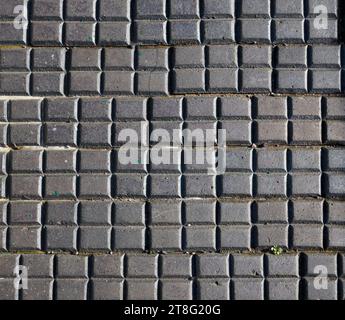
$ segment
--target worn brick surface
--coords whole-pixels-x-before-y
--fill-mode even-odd
[[[344,76],[343,9],[336,0],[263,0],[134,0],[8,0],[2,7],[0,17],[0,299],[23,300],[211,299],[220,300],[254,299],[259,300],[344,299],[345,197],[345,123]],[[186,129],[201,130],[210,146],[208,163],[198,163],[201,157],[200,147],[191,136],[184,137]],[[28,267],[28,289],[15,289],[15,266]],[[138,157],[131,159],[121,147],[128,146],[124,128],[142,138],[139,144],[131,144]],[[317,26],[317,7],[320,3],[328,9],[328,25],[326,29]],[[16,5],[25,5],[28,10],[28,25],[17,26]],[[151,158],[161,145],[174,164],[155,163]],[[214,168],[221,163],[221,135],[215,129],[225,129],[224,172],[216,173]],[[319,275],[327,280],[327,289],[318,289]],[[157,133],[155,129],[166,129],[173,141]],[[120,162],[126,156],[127,164]]]

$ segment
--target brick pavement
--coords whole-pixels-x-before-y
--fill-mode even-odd
[[[207,0],[28,0],[28,28],[14,28],[18,14],[15,7],[27,3],[22,0],[0,0],[2,6],[0,20],[0,299],[235,299],[344,299],[345,199],[345,70],[343,6],[334,0],[257,1]],[[198,147],[188,143],[184,134],[186,129],[201,129],[209,144],[208,162],[187,161],[188,153],[197,153]],[[126,164],[122,163],[123,131],[127,128],[141,140],[132,147],[139,152],[139,158]],[[28,268],[28,289],[16,289],[14,269],[19,266]],[[152,160],[159,144],[176,157],[169,163],[157,164]],[[327,8],[327,29],[317,29],[315,6]],[[223,149],[225,159],[224,172],[215,171]],[[158,129],[163,129],[174,140],[163,141]],[[226,129],[226,143],[221,145],[220,129]],[[206,130],[216,133],[207,137]],[[322,286],[326,276],[327,288]]]

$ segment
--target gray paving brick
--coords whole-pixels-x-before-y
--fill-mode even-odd
[[[226,131],[226,138],[227,144],[250,145],[251,141],[252,122],[248,120],[225,120],[220,122],[221,129],[227,130]]]
[[[281,150],[273,149],[259,149],[256,154],[257,160],[257,171],[275,171],[282,172],[286,171],[286,164],[287,162],[286,157],[287,157],[285,148]]]
[[[205,196],[214,197],[216,194],[215,178],[214,176],[202,175],[190,175],[190,174],[184,176],[185,182],[185,192],[187,197],[196,197]]]
[[[58,279],[55,284],[56,288],[56,298],[59,300],[86,300],[87,298],[87,285],[88,281],[83,279]]]
[[[111,208],[112,203],[105,201],[84,201],[80,203],[80,212],[79,221],[80,225],[111,225]]]
[[[299,256],[296,254],[286,254],[279,256],[277,256],[269,254],[270,255],[266,255],[267,261],[267,275],[270,277],[298,277],[299,273]]]
[[[220,224],[238,223],[243,224],[248,224],[250,223],[251,213],[251,203],[249,202],[230,201],[228,202],[224,201],[220,202]]]
[[[314,16],[318,14],[315,12],[315,8],[319,5],[321,4],[325,6],[327,8],[328,14],[328,15],[333,16],[337,16],[337,2],[334,0],[327,0],[323,1],[317,0],[308,0],[306,4],[307,4],[308,14],[310,16]]]
[[[271,67],[272,56],[271,51],[272,50],[270,46],[262,45],[263,46],[258,46],[244,45],[246,46],[241,46],[241,51],[240,49],[241,55],[240,54],[241,60],[241,66],[244,67]]]
[[[323,221],[323,202],[319,200],[315,200],[311,201],[307,200],[294,200],[292,206],[293,204],[293,222],[304,223],[312,222],[317,223],[322,223]]]
[[[327,104],[326,113],[327,119],[333,119],[340,118],[344,118],[345,115],[344,102],[343,98],[332,97],[328,97],[327,100]]]
[[[151,245],[152,249],[157,250],[165,250],[178,251],[182,250],[182,227],[172,226],[154,226],[150,228],[151,240]]]
[[[37,71],[64,71],[65,67],[65,60],[66,50],[58,48],[35,48],[32,52],[32,70]]]
[[[219,19],[215,20],[211,19],[209,20],[204,20],[202,25],[203,31],[203,38],[205,43],[215,44],[220,43],[231,43],[235,42],[235,24],[234,20],[230,19],[226,19],[222,20]]]
[[[92,197],[106,198],[111,196],[111,177],[108,175],[104,175],[98,174],[100,175],[82,174],[79,179],[79,196],[85,198],[94,198]]]
[[[48,201],[46,209],[45,220],[46,220],[46,224],[51,225],[77,225],[77,203],[72,201]]]
[[[45,171],[48,172],[60,173],[63,172],[70,172],[68,173],[76,172],[76,156],[77,152],[73,150],[47,150],[45,153]]]
[[[269,224],[265,225],[258,225],[257,228],[257,246],[260,248],[270,248],[274,246],[279,246],[285,248],[289,247],[288,246],[288,226],[285,224]]]
[[[8,70],[29,71],[30,65],[30,50],[26,49],[19,48],[11,49],[10,48],[6,49],[5,48],[0,50],[0,70],[3,71]]]
[[[298,300],[299,298],[299,282],[301,282],[297,279],[283,279],[278,278],[274,279],[270,279],[267,281],[268,285],[268,298],[271,300]]]
[[[224,249],[247,250],[249,250],[251,246],[251,227],[248,225],[221,225],[220,228],[220,238],[221,248]]]
[[[310,278],[306,279],[307,283],[306,288],[306,298],[309,300],[336,300],[337,298],[337,281],[333,279],[328,279],[328,282],[327,289],[321,289],[323,290],[317,289],[315,287],[315,278]]]
[[[93,279],[91,280],[92,286],[92,300],[123,300],[123,285],[124,281],[123,280],[113,279]]]
[[[345,229],[343,226],[339,225],[333,225],[328,227],[328,240],[329,244],[328,247],[337,249],[336,248],[340,249],[345,247],[345,240],[344,242],[345,236]]]
[[[112,119],[112,100],[110,99],[103,99],[101,100],[97,98],[83,98],[81,102],[81,108],[80,117],[81,121],[111,121]]]
[[[287,2],[286,2],[282,0],[277,0],[276,2],[275,0],[274,11],[274,16],[277,17],[302,17],[304,16],[304,12],[303,3],[300,3],[302,2],[298,0],[294,0]]]
[[[70,176],[65,175],[61,176],[46,176],[45,179],[45,189],[44,193],[46,198],[60,198],[58,197],[69,199],[74,199],[76,196],[76,177],[74,176]]]
[[[219,279],[200,279],[202,280],[198,280],[198,299],[203,300],[228,300],[230,299],[230,295],[229,288],[230,282],[229,280]]]
[[[255,214],[256,215],[255,220],[259,223],[288,223],[288,205],[287,201],[269,201],[265,200],[267,201],[258,201],[256,204],[257,208]]]
[[[328,149],[326,153],[327,153],[327,163],[326,165],[328,170],[333,171],[344,171],[345,169],[345,164],[344,160],[345,150],[343,149]]]
[[[327,269],[327,273],[329,277],[337,277],[337,256],[334,254],[325,254],[311,253],[307,253],[309,254],[305,254],[305,262],[304,266],[303,273],[306,276],[315,276],[320,275],[320,266],[326,267]]]
[[[111,171],[110,165],[111,163],[110,155],[110,151],[104,150],[100,150],[96,151],[92,150],[82,150],[80,153],[80,172],[106,172],[110,173]]]
[[[196,272],[199,277],[214,277],[216,276],[220,278],[225,278],[229,277],[229,256],[224,254],[221,255],[205,254],[203,255],[198,255],[196,258]]]
[[[256,174],[256,181],[257,185],[256,190],[257,195],[262,196],[278,197],[282,197],[287,195],[287,175],[285,174],[280,174],[276,173],[272,174],[266,173]]]
[[[327,124],[327,142],[331,143],[344,144],[345,138],[344,131],[345,127],[345,123],[341,121],[328,121]]]
[[[145,250],[145,227],[141,226],[115,226],[114,229],[114,234],[113,243],[112,247],[116,250]]]
[[[170,3],[170,17],[175,18],[198,18],[199,16],[199,1],[195,0],[189,0],[185,1],[181,0],[172,0]]]
[[[57,46],[61,46],[63,43],[63,23],[59,21],[35,21],[30,24],[31,35],[30,40],[32,45],[38,45],[45,46],[43,45]]]
[[[293,233],[292,246],[295,248],[301,248],[305,249],[316,248],[323,248],[323,226],[321,225],[311,225],[295,224],[297,225],[293,225]]]
[[[61,0],[56,1],[54,0],[33,0],[31,6],[32,4],[32,19],[35,20],[49,19],[56,20],[62,20],[63,18],[63,1]]]
[[[113,22],[102,22],[98,24],[98,44],[103,46],[120,45],[130,45],[130,28],[131,26],[129,22],[121,21],[115,21]],[[141,35],[144,39],[145,34]],[[145,33],[142,30],[141,33]],[[90,36],[89,39],[93,39]]]
[[[76,146],[77,142],[77,128],[76,124],[70,123],[48,123],[45,127],[45,141],[46,145],[55,146]]]
[[[216,228],[213,226],[204,226],[192,225],[185,228],[186,237],[186,241],[185,245],[187,250],[205,250],[214,251],[216,248]]]
[[[45,100],[44,107],[44,113],[47,121],[59,121],[74,122],[78,120],[78,108],[77,110],[78,100],[75,98],[50,98]]]
[[[261,279],[264,275],[263,255],[249,255],[235,254],[231,254],[231,270],[232,277],[261,277]]]
[[[17,123],[15,124],[11,124],[10,127],[10,142],[12,145],[25,146],[23,145],[39,146],[40,144],[40,137],[41,125],[39,124],[27,123],[29,124],[21,124]]]
[[[28,279],[28,289],[24,290],[23,289],[23,294],[22,299],[25,300],[53,300],[53,280],[47,279]]]
[[[158,296],[158,282],[157,280],[147,279],[128,279],[130,280],[126,280],[127,288],[127,299],[130,300],[157,300]]]
[[[134,72],[128,71],[108,71],[103,74],[104,83],[103,92],[103,93],[107,95],[115,94],[118,95],[122,94],[123,95],[130,95],[134,94]]]
[[[103,20],[130,20],[130,1],[128,0],[120,0],[116,1],[108,0],[103,0],[99,3],[100,9],[100,18]]]
[[[211,0],[209,1],[203,1],[203,16],[207,18],[222,17],[234,17],[235,2],[232,0],[223,0],[219,1],[215,0]]]
[[[319,28],[315,28],[314,23],[314,19],[309,19],[307,20],[308,24],[308,38],[309,42],[318,43],[332,43],[337,41],[338,30],[338,26],[337,21],[336,19],[329,18],[331,19],[328,19],[328,27],[325,29]]]
[[[136,18],[139,19],[162,19],[166,18],[166,2],[163,0],[150,0],[148,1],[138,1],[136,4]]]
[[[34,72],[32,75],[32,91],[33,95],[42,96],[55,95],[60,96],[64,94],[64,82],[65,74],[61,72],[51,72],[47,73],[41,72]]]
[[[344,218],[344,211],[343,204],[342,202],[334,201],[330,201],[327,203],[328,211],[328,216],[327,218],[328,222],[333,223],[339,223],[343,222]]]
[[[12,226],[8,228],[9,245],[9,249],[15,251],[25,250],[29,251],[40,250],[41,248],[41,228],[34,226]]]
[[[94,123],[82,123],[80,126],[80,144],[83,146],[93,147],[98,146],[111,146],[111,129],[112,125],[109,123],[101,123],[103,122],[98,123],[92,122]]]
[[[213,201],[206,201],[190,200],[185,202],[185,213],[186,217],[185,217],[187,224],[193,224],[204,223],[215,224],[216,222],[216,203]]]
[[[245,68],[241,70],[242,84],[242,91],[245,92],[270,92],[271,90],[271,69],[263,68]]]
[[[72,252],[77,252],[77,227],[71,226],[47,226],[45,229],[46,236],[45,243],[45,247],[50,250],[54,250],[58,251],[60,250],[64,250]]]
[[[343,174],[329,174],[327,175],[328,187],[328,195],[333,196],[340,196],[344,195],[344,191],[345,175]]]
[[[10,163],[10,168],[11,172],[18,173],[42,173],[42,159],[43,151],[29,150],[13,150],[10,154],[11,158]]]
[[[288,142],[287,131],[287,125],[288,125],[287,121],[283,120],[259,120],[257,123],[257,142],[262,143],[278,143],[285,144]]]
[[[25,201],[21,202],[18,201],[10,203],[8,219],[10,225],[23,224],[41,225],[41,209],[42,205],[38,202],[27,202]],[[3,210],[7,208],[3,207]]]
[[[288,46],[284,47],[277,47],[276,51],[277,63],[277,67],[286,68],[306,68],[307,66],[307,47],[305,46]]]
[[[112,277],[122,278],[124,274],[124,269],[123,264],[124,260],[124,256],[123,254],[119,254],[117,255],[105,255],[93,256],[93,269],[92,276],[96,278],[114,278]]]
[[[111,227],[95,226],[90,227],[81,227],[79,231],[79,240],[80,250],[85,251],[94,251],[96,250],[111,251]]]
[[[171,21],[169,25],[169,31],[170,43],[175,44],[201,44],[200,35],[200,22],[196,20],[177,20],[175,21]]]
[[[273,26],[274,34],[274,42],[279,43],[302,43],[305,41],[304,36],[304,19],[292,19],[278,19],[274,20]]]
[[[271,39],[270,25],[271,23],[269,19],[240,19],[240,38],[242,42],[247,43],[254,43],[258,42],[263,43],[270,43]]]
[[[12,121],[32,121],[32,122],[41,120],[41,100],[35,100],[29,99],[31,100],[15,100],[11,101],[8,107],[9,120]]]
[[[12,198],[23,199],[38,199],[42,198],[42,176],[34,175],[11,175],[11,183],[10,194]]]
[[[169,95],[168,80],[168,72],[162,71],[142,71],[137,73],[138,83],[138,90],[139,94],[148,95]]]
[[[242,196],[251,196],[252,194],[252,174],[242,173],[230,173],[222,176],[222,195],[227,196],[235,196],[233,195]]]
[[[4,94],[15,95],[21,95],[25,96],[29,94],[29,74],[27,73],[22,72],[14,73],[9,73],[1,72],[0,75],[0,84],[1,82],[0,92],[3,96]]]
[[[233,296],[235,300],[263,300],[264,298],[264,280],[260,279],[248,279],[242,278],[244,279],[236,279],[232,280],[233,288]]]
[[[207,47],[208,67],[222,68],[225,67],[237,67],[238,63],[237,54],[237,49],[238,51],[237,45],[211,45]]]
[[[191,256],[187,255],[183,255],[172,254],[168,255],[163,255],[162,258],[161,271],[162,269],[162,277],[164,278],[173,277],[175,278],[180,277],[187,278],[192,276],[192,263]]]
[[[217,68],[218,69],[214,68],[208,70],[208,91],[211,92],[237,92],[238,90],[238,73],[237,69]]]
[[[8,279],[4,278],[0,280],[0,294],[1,300],[5,300],[3,301],[10,300],[18,300],[19,296],[18,290],[15,289],[13,279]]]
[[[320,45],[313,45],[311,51],[311,65],[312,67],[316,67],[331,68],[329,67],[340,68],[341,66],[341,47],[339,46],[334,45],[330,46]]]
[[[149,44],[167,44],[167,23],[163,21],[157,21],[151,20],[153,21],[137,21],[136,24],[136,39],[138,43]],[[173,36],[176,31],[172,31]],[[174,36],[171,37],[174,38]]]
[[[294,174],[292,177],[292,182],[291,180],[292,187],[292,191],[291,191],[293,195],[305,196],[309,195],[312,196],[316,196],[321,194],[321,175],[316,173],[310,174],[305,174],[299,173],[301,174]]]
[[[138,50],[138,69],[141,70],[168,70],[169,68],[168,53],[168,48],[153,48],[139,47]]]
[[[26,28],[20,28],[18,29],[14,28],[13,22],[9,22],[2,22],[0,23],[2,31],[0,37],[0,43],[3,45],[25,45],[27,42],[27,33],[25,29]]]
[[[282,69],[277,72],[276,78],[277,84],[276,83],[277,89],[277,91],[282,92],[289,92],[306,93],[308,88],[307,87],[307,72],[306,70],[296,69]]]
[[[95,45],[96,37],[95,39],[96,33],[96,24],[93,22],[76,22],[66,22],[64,25],[65,31],[64,36],[65,34],[65,44],[72,46],[90,46]]]
[[[163,279],[161,285],[162,295],[162,299],[165,300],[178,300],[182,299],[185,300],[192,300],[192,281],[188,280],[172,279],[174,280],[167,280]]]

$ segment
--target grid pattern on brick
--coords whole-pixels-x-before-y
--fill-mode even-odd
[[[7,0],[0,16],[2,33],[0,39],[0,44],[15,44],[69,46],[126,45],[135,43],[148,44],[231,43],[235,42],[244,43],[334,43],[338,42],[338,7],[337,0],[318,1],[314,0],[292,0],[287,3],[283,0],[275,1],[266,0],[258,2],[254,0],[237,1],[233,0],[137,0],[133,1],[127,0],[114,1],[110,0],[32,0],[28,2],[24,0]],[[28,10],[29,23],[27,29],[13,28],[14,22],[19,22],[18,14],[15,7],[24,4],[29,3]],[[315,21],[315,17],[319,12],[320,3],[327,9],[328,17],[328,23],[327,28],[319,27],[319,21]]]
[[[121,300],[156,299],[171,300],[177,299],[190,300],[194,299],[219,300],[261,300],[265,299],[274,300],[322,299],[335,300],[344,298],[344,255],[332,253],[305,253],[276,256],[256,253],[249,255],[229,254],[213,254],[181,255],[177,254],[155,255],[136,255],[130,254],[86,256],[14,254],[0,256],[0,299],[41,300],[87,300]],[[12,271],[19,264],[29,267],[29,289],[15,290],[13,285],[14,277]],[[328,286],[326,290],[316,290],[313,284],[320,265],[326,266],[328,274]]]
[[[229,45],[157,47],[79,48],[64,49],[66,48],[10,48],[0,49],[0,93],[4,95],[51,96],[106,96],[127,95],[154,96],[174,94],[203,93],[341,93],[344,86],[344,64],[345,48],[340,45],[298,45],[294,46],[248,45]]]

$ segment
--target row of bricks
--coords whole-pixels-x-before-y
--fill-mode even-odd
[[[46,225],[81,226],[143,226],[147,225],[154,226],[221,225],[230,225],[271,224],[298,224],[302,223],[309,224],[345,224],[345,213],[344,202],[318,199],[270,200],[260,200],[256,201],[250,200],[223,200],[219,201],[203,199],[201,200],[188,199],[184,200],[155,200],[148,202],[138,200],[92,201],[83,200],[79,201],[48,201],[44,202],[34,201],[13,201],[9,202],[1,201],[0,206],[0,226],[23,226],[27,225],[34,226]]]
[[[93,21],[102,20],[131,21],[132,18],[140,20],[145,19],[151,20],[160,19],[181,19],[216,18],[229,17],[266,18],[273,17],[298,18],[306,16],[315,17],[318,15],[315,10],[318,6],[323,5],[327,10],[327,16],[335,18],[338,16],[338,5],[337,0],[293,0],[287,3],[283,0],[265,0],[258,3],[254,0],[244,0],[240,1],[228,0],[135,0],[132,6],[130,0],[29,0],[29,2],[24,0],[7,0],[3,7],[3,11],[0,15],[0,20],[10,20],[16,17],[14,10],[17,5],[21,5],[26,6],[29,11],[29,16],[34,20],[50,20]]]
[[[217,177],[208,173],[200,174],[168,174],[164,173],[152,174],[118,174],[114,175],[102,174],[61,175],[13,174],[8,177],[0,176],[0,198],[33,200],[38,199],[75,199],[79,197],[83,199],[90,199],[120,197],[157,198],[220,197],[282,197],[280,198],[307,196],[317,197],[322,195],[328,197],[345,198],[345,173],[330,173],[322,177],[320,173],[298,173],[294,174],[272,173],[235,173],[223,174]]]
[[[72,71],[68,73],[52,71],[46,72],[0,72],[0,94],[5,95],[42,96],[115,95],[141,95],[146,96],[191,93],[270,93],[341,93],[344,86],[344,75],[345,71],[330,69],[323,70],[319,69],[308,70],[300,68],[284,69],[258,68],[211,68],[207,69],[200,67],[198,68],[190,68],[176,69],[172,71],[122,71]]]
[[[192,252],[197,251],[250,250],[254,249],[265,250],[275,246],[297,250],[302,249],[328,249],[343,250],[345,246],[345,229],[344,225],[296,224],[289,226],[285,224],[258,224],[254,226],[248,225],[221,225],[217,227],[213,225],[163,226],[152,226],[147,228],[140,226],[117,226],[113,227],[99,226],[72,226],[50,225],[41,227],[37,226],[0,226],[0,251],[16,252],[21,251],[34,251],[41,250],[58,252],[62,251],[73,252],[88,252],[141,251],[148,250],[162,252]]]
[[[74,47],[69,49],[52,47],[30,48],[14,48],[0,49],[0,71],[32,71],[36,72],[53,71],[114,71],[118,70],[139,71],[168,71],[172,69],[197,68],[207,68],[211,71],[215,68],[269,68],[273,66],[277,69],[292,68],[316,69],[320,68],[333,69],[340,69],[344,60],[345,50],[344,46],[336,45],[317,45],[307,46],[303,45],[289,46],[249,45],[217,45],[201,46],[161,47],[145,47],[141,46],[133,47],[99,48],[82,48]]]
[[[130,140],[127,145],[137,146],[141,144],[143,146],[154,145],[161,141],[161,145],[191,146],[193,141],[199,139],[198,142],[207,143],[209,147],[217,143],[217,134],[221,134],[227,145],[231,145],[274,144],[308,145],[333,144],[343,145],[345,140],[345,124],[344,120],[323,122],[319,120],[297,120],[293,121],[283,120],[266,120],[257,121],[243,120],[201,121],[174,122],[168,121],[138,122],[140,121],[107,123],[101,122],[76,124],[72,123],[14,123],[8,124],[0,123],[0,146],[18,147],[23,146],[53,146],[101,148],[109,148],[123,145],[127,142],[123,140],[130,135],[135,135],[136,139]],[[152,131],[149,130],[149,123],[152,127]],[[226,130],[222,131],[217,130],[217,124],[219,129]]]
[[[119,151],[101,150],[76,149],[58,150],[49,148],[44,150],[33,150],[25,149],[6,152],[0,152],[0,174],[13,173],[45,173],[49,174],[80,173],[153,173],[205,173],[216,166],[216,150],[201,150],[188,148],[184,149],[184,160],[192,154],[191,161],[182,164],[182,152],[178,152],[173,158],[178,162],[164,163],[151,162],[148,154],[149,150],[145,150],[143,158],[142,154],[138,160],[125,164],[119,157]],[[282,148],[266,148],[252,149],[245,147],[231,147],[226,150],[224,168],[226,172],[249,172],[268,173],[279,172],[283,173],[288,172],[296,173],[301,172],[318,172],[345,171],[345,149],[339,148],[292,148],[288,149]],[[204,164],[197,163],[201,154],[206,159]]]
[[[49,122],[88,122],[137,121],[174,121],[178,122],[184,120],[257,120],[280,119],[285,120],[289,119],[296,120],[345,120],[345,98],[341,97],[301,96],[288,97],[284,96],[267,96],[259,95],[250,97],[241,95],[221,96],[219,97],[207,95],[203,96],[192,96],[154,97],[150,98],[136,97],[99,98],[95,97],[69,98],[16,98],[0,98],[0,122],[38,122],[42,121]]]
[[[114,45],[128,45],[132,43],[155,44],[221,43],[241,42],[248,43],[256,42],[261,43],[271,43],[338,42],[338,20],[330,15],[327,22],[327,27],[320,27],[316,20],[315,15],[306,19],[302,17],[282,17],[271,19],[252,10],[256,7],[252,1],[242,6],[250,10],[255,18],[245,15],[236,20],[230,17],[205,17],[201,20],[198,16],[198,12],[192,8],[198,2],[194,0],[172,2],[172,10],[177,9],[176,15],[167,22],[165,16],[159,17],[160,13],[164,15],[164,7],[162,1],[140,2],[143,9],[147,10],[148,16],[141,16],[144,20],[137,19],[132,23],[128,21],[104,21],[96,22],[94,1],[85,1],[83,8],[85,13],[89,12],[90,16],[82,17],[83,12],[79,3],[66,4],[67,9],[66,22],[46,20],[47,17],[41,18],[41,21],[29,21],[28,26],[16,25],[16,17],[10,22],[2,22],[0,27],[4,30],[0,38],[0,44],[23,44],[42,45],[40,44],[75,46]],[[224,13],[224,8],[213,0],[211,5],[216,6],[219,13]],[[333,0],[335,7],[332,12],[337,13],[337,3]],[[260,10],[265,9],[265,5],[260,5]],[[27,26],[29,29],[30,38],[28,38]],[[154,14],[153,20],[150,14]],[[182,16],[184,10],[186,15]]]
[[[5,278],[0,280],[0,299],[18,299],[29,300],[33,299],[76,300],[95,299],[116,300],[120,299],[137,300],[149,299],[178,300],[204,299],[211,300],[232,300],[293,299],[331,300],[344,299],[344,256],[333,254],[303,253],[299,255],[293,254],[286,254],[279,256],[257,254],[253,255],[223,255],[218,254],[180,255],[176,254],[160,255],[113,255],[84,257],[80,256],[50,255],[1,255],[0,260],[0,275]],[[14,289],[13,269],[20,265],[26,267],[28,272],[27,288],[19,290]],[[327,281],[327,287],[317,288],[320,265],[328,271],[321,280]]]

